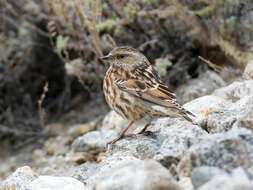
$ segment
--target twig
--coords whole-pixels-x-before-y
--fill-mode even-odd
[[[116,47],[117,47],[117,45],[113,38],[112,38],[110,34],[105,34],[102,39],[104,40],[104,41],[107,45],[108,46],[112,49]]]
[[[43,107],[42,106],[43,102],[46,97],[46,93],[48,92],[48,81],[47,81],[44,86],[43,88],[43,92],[42,93],[39,102],[38,100],[38,105],[39,111],[40,121],[41,127],[44,127],[46,117],[46,113]]]
[[[198,56],[199,59],[208,64],[208,66],[209,66],[213,69],[214,69],[215,72],[220,73],[223,71],[231,73],[233,73],[235,72],[228,69],[230,68],[224,67],[223,67],[216,65],[210,61],[200,56]]]
[[[219,73],[223,70],[223,67],[215,65],[215,64],[210,61],[206,59],[201,56],[198,56],[199,59],[208,64],[208,66],[215,70],[218,74]]]
[[[147,46],[151,44],[152,45],[158,42],[158,40],[156,39],[152,39],[154,40],[150,40],[145,42],[138,47],[138,48],[140,51],[144,51],[144,50]]]

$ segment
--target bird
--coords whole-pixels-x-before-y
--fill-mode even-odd
[[[105,99],[111,109],[120,115],[129,122],[117,138],[107,143],[112,144],[125,137],[132,136],[126,134],[127,130],[138,120],[143,120],[147,123],[138,134],[142,134],[146,132],[146,130],[153,120],[162,117],[177,117],[182,118],[193,124],[196,124],[191,117],[195,117],[195,115],[181,106],[178,102],[174,93],[173,94],[161,79],[158,73],[145,56],[141,52],[134,48],[126,46],[122,46],[113,48],[107,55],[100,57],[102,61],[109,64],[109,67],[104,78],[103,84],[103,88]]]

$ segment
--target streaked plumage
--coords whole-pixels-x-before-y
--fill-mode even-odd
[[[131,121],[127,128],[122,132],[121,136],[110,143],[113,143],[122,138],[129,127],[136,121],[142,119],[146,120],[147,124],[141,132],[145,131],[151,121],[156,118],[163,117],[180,117],[190,122],[194,123],[189,116],[194,116],[192,113],[186,110],[178,104],[175,94],[169,91],[168,87],[163,83],[155,70],[144,55],[134,48],[126,47],[117,47],[111,51],[108,55],[100,58],[110,63],[110,67],[107,72],[104,81],[104,92],[106,100],[110,107],[127,120]]]

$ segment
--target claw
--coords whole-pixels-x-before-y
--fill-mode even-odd
[[[144,127],[138,134],[142,134],[145,133],[146,130],[150,124],[151,123],[147,123]]]

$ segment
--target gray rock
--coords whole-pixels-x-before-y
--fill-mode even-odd
[[[253,188],[253,182],[249,180],[249,179],[246,174],[242,168],[237,168],[233,170],[231,175],[227,174],[221,174],[217,175],[210,180],[210,181],[198,188],[198,190],[252,190]]]
[[[213,95],[207,95],[209,96],[204,96],[196,99],[184,105],[184,109],[185,108],[190,111],[196,115],[195,121],[203,126],[206,125],[207,119],[207,118],[214,110],[218,110],[222,109],[228,105],[232,104],[231,103],[223,98]]]
[[[248,128],[252,130],[253,130],[253,109],[249,110],[250,109],[246,109],[241,115],[241,116],[238,120],[236,124],[237,127],[241,127]]]
[[[252,60],[247,63],[249,64],[247,64],[243,74],[243,78],[246,79],[253,79],[253,60]]]
[[[194,188],[192,184],[191,179],[190,177],[183,177],[179,179],[178,184],[179,185],[181,189],[186,190],[194,190]]]
[[[198,123],[205,129],[211,133],[218,133],[225,132],[237,126],[239,120],[243,121],[246,115],[248,115],[250,110],[253,110],[253,80],[246,80],[248,81],[235,82],[228,86],[217,90],[213,94],[213,95],[201,97],[190,102],[184,105],[185,108],[191,111],[197,115],[196,122]]]
[[[164,190],[162,189],[178,190],[180,189],[176,182],[173,178],[169,171],[162,166],[157,162],[153,160],[138,160],[133,158],[130,162],[128,157],[128,161],[115,164],[110,162],[111,168],[106,167],[102,167],[97,175],[93,177],[93,183],[89,188],[99,190],[109,190],[114,189],[127,190],[131,189],[136,190]]]
[[[220,133],[228,131],[231,129],[237,120],[238,112],[234,110],[230,110],[230,109],[224,107],[224,108],[217,110],[211,112],[206,119],[206,127],[205,127],[209,133]]]
[[[87,177],[87,173],[79,173],[80,181],[84,182],[85,185],[91,186],[97,183],[104,178],[105,178],[105,173],[109,173],[120,168],[126,164],[130,162],[136,162],[140,161],[138,158],[120,153],[116,153],[110,156],[106,156],[98,166],[97,168],[92,168],[94,172],[89,174],[88,179]],[[85,166],[88,167],[89,169],[93,166],[87,165]]]
[[[233,168],[241,166],[247,171],[253,164],[253,135],[252,131],[247,129],[242,128],[238,129],[232,130],[228,132],[219,134],[214,134],[207,136],[203,137],[198,144],[195,144],[190,148],[188,153],[192,167],[204,166],[204,165],[208,166],[212,166],[221,168],[227,171],[232,171]],[[247,172],[250,174],[250,171]]]
[[[116,153],[121,153],[122,155],[126,155],[135,156],[136,158],[143,159],[151,158],[155,155],[157,150],[159,150],[160,147],[165,138],[161,135],[155,133],[148,136],[142,135],[137,135],[131,138],[126,138],[122,139],[114,144],[108,146],[108,150],[107,153],[108,155],[112,155]]]
[[[0,189],[3,190],[10,190],[14,189],[21,190],[27,190],[28,185],[37,178],[37,176],[29,166],[26,166],[19,168],[4,181],[0,185]]]
[[[80,137],[79,137],[73,142],[72,147],[74,151],[79,152],[88,152],[93,154],[97,154],[97,153],[106,151],[106,146],[108,142],[115,138],[116,138],[116,134],[114,131],[110,130],[103,130],[101,131],[95,131],[89,132]]]
[[[120,167],[120,166],[125,164],[126,163],[138,160],[140,160],[135,157],[127,155],[122,155],[121,153],[117,153],[115,154],[110,156],[106,156],[100,163],[89,162],[82,164],[76,171],[75,170],[71,176],[82,182],[82,183],[86,185],[91,186],[97,182],[98,180],[98,178],[102,177],[104,172],[108,172],[114,168]]]
[[[242,98],[246,96],[252,96],[253,94],[253,80],[244,80],[246,81],[235,82],[225,87],[218,89],[214,91],[213,95],[218,96],[227,100],[232,101],[230,102],[235,102]]]
[[[203,129],[207,130],[209,133],[213,133],[224,132],[232,128],[232,127],[236,120],[236,116],[237,112],[231,111],[231,107],[232,103],[229,101],[217,96],[211,95],[207,95],[209,96],[204,96],[194,100],[184,105],[184,107],[194,113],[196,116],[195,122],[199,123]]]
[[[193,169],[191,178],[192,182],[193,185],[195,189],[199,188],[202,185],[206,183],[211,180],[211,179],[217,175],[225,174],[226,173],[222,170],[216,167],[202,166],[201,167],[197,167]]]
[[[123,119],[121,116],[114,111],[110,111],[105,117],[102,123],[101,131],[102,130],[112,130],[116,132],[118,134],[122,131],[125,126],[127,125],[128,121]]]
[[[235,102],[226,104],[223,108],[218,109],[214,111],[210,114],[208,115],[207,120],[206,127],[210,133],[218,133],[225,132],[231,129],[232,128],[239,127],[238,123],[239,121],[243,121],[245,119],[245,115],[248,115],[253,109],[253,97],[252,95],[250,96],[245,96],[241,98]],[[248,121],[250,122],[250,118]]]
[[[164,166],[169,167],[173,164],[177,164],[182,158],[186,153],[189,148],[190,147],[194,144],[198,142],[198,139],[202,136],[207,134],[207,132],[202,129],[198,126],[196,125],[192,125],[191,123],[177,119],[172,120],[174,121],[172,125],[168,126],[167,127],[169,118],[163,118],[165,119],[160,119],[149,129],[157,130],[158,126],[160,126],[160,136],[163,136],[165,139],[162,143],[160,147],[157,151],[153,158],[163,164]]]
[[[90,177],[98,172],[99,168],[102,166],[95,162],[87,162],[81,165],[75,170],[74,170],[70,176],[78,180],[79,181],[80,181],[85,185],[87,185],[87,182]]]
[[[28,190],[74,190],[84,190],[85,187],[84,184],[77,180],[73,178],[69,177],[64,177],[46,176],[40,176],[40,177],[30,183],[27,189]]]
[[[176,92],[178,99],[179,102],[183,104],[199,97],[202,96],[210,94],[216,89],[226,85],[226,83],[217,73],[208,70],[204,73],[201,74],[198,78],[191,80],[186,84],[185,84],[178,88]]]
[[[208,133],[199,127],[188,122],[180,119],[170,118],[162,118],[152,123],[152,125],[147,130],[153,132],[147,136],[143,135],[137,135],[131,138],[126,138],[119,141],[114,144],[109,146],[107,153],[108,156],[112,155],[116,153],[121,153],[122,155],[126,155],[135,156],[136,158],[143,159],[152,158],[162,163],[164,166],[169,167],[171,164],[176,163],[182,158],[191,145],[197,142],[199,137]],[[137,128],[133,133],[137,133],[142,128]]]

